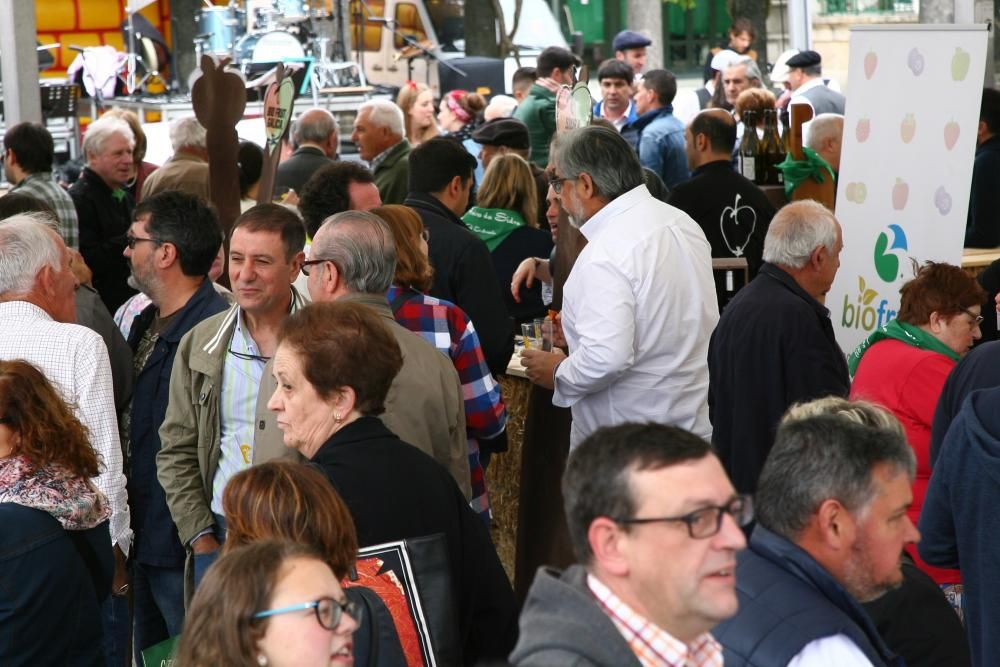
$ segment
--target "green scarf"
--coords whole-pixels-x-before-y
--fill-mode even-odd
[[[525,225],[525,221],[517,212],[506,209],[484,208],[476,206],[470,209],[462,218],[465,225],[483,241],[492,253],[513,231]]]
[[[790,197],[795,188],[807,178],[811,177],[819,183],[823,183],[825,179],[824,171],[828,172],[831,179],[835,181],[835,175],[830,165],[812,149],[803,146],[802,150],[806,160],[799,161],[795,160],[790,152],[786,156],[785,160],[776,166],[783,171],[784,186],[786,197]]]
[[[864,354],[877,342],[887,339],[899,340],[912,346],[943,354],[957,363],[960,359],[960,355],[931,334],[914,325],[894,320],[877,329],[871,334],[850,354],[848,359],[849,373],[853,377]]]

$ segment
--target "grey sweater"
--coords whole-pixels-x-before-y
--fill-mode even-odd
[[[586,569],[576,564],[559,575],[558,571],[547,568],[539,568],[520,617],[520,637],[509,659],[516,667],[641,667],[640,663],[609,617],[602,611],[586,584]]]

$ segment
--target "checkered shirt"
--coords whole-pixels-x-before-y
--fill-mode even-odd
[[[93,480],[98,488],[107,498],[112,511],[110,530],[112,542],[120,546],[124,554],[128,554],[132,536],[123,464],[112,384],[111,368],[107,348],[102,338],[95,332],[79,325],[56,322],[42,309],[25,301],[0,302],[0,360],[24,359],[39,369],[74,409],[76,415],[89,432],[92,445],[102,464],[100,474]]]
[[[387,299],[395,310],[394,317],[399,324],[419,335],[452,360],[461,381],[465,409],[472,491],[472,508],[480,513],[489,512],[489,501],[484,472],[479,460],[479,439],[490,439],[502,433],[506,425],[507,413],[501,398],[499,385],[489,371],[482,350],[479,338],[471,321],[461,309],[451,302],[431,297],[411,289],[402,290],[392,285],[387,294]]]
[[[602,609],[609,617],[644,667],[723,667],[722,646],[707,632],[688,644],[678,640],[634,611],[593,575],[587,574],[587,584]]]
[[[53,209],[57,217],[59,226],[59,232],[67,246],[74,249],[79,249],[79,226],[77,212],[71,196],[54,180],[51,172],[40,172],[28,175],[11,190],[11,191],[31,196],[43,202]]]

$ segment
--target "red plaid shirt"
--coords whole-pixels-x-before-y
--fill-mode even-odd
[[[588,574],[587,582],[598,603],[614,624],[644,667],[723,667],[722,648],[708,632],[688,644],[676,639],[664,630],[635,612],[594,576]]]

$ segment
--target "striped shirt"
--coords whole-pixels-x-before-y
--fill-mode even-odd
[[[11,191],[33,197],[45,203],[53,210],[57,217],[60,234],[67,246],[73,249],[79,249],[79,226],[77,212],[71,196],[54,180],[51,172],[39,172],[33,174],[29,174],[14,187]]]
[[[609,617],[644,667],[722,667],[723,659],[721,647],[709,633],[704,633],[689,644],[682,642],[634,611],[593,575],[587,574],[587,584],[602,609]]]
[[[241,358],[229,351],[224,362],[220,395],[220,421],[221,445],[219,462],[213,480],[213,492],[211,508],[214,513],[223,515],[222,497],[226,484],[237,472],[252,467],[256,409],[260,384],[266,364],[265,360]],[[245,355],[259,355],[255,342],[243,327],[242,308],[237,308],[237,319],[228,350]]]

